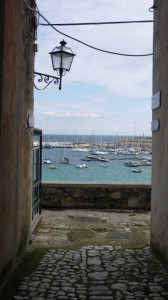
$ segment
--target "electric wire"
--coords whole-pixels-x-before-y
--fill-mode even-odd
[[[153,53],[145,54],[128,54],[116,52],[106,50],[95,47],[84,42],[78,39],[66,34],[54,27],[54,25],[52,25],[39,11],[39,14],[53,29],[59,33],[65,36],[82,44],[92,49],[102,52],[115,55],[131,57],[140,57],[151,56],[152,54]]]
[[[121,56],[130,57],[145,57],[154,55],[152,53],[144,54],[130,54],[115,52],[102,49],[95,47],[80,40],[76,38],[64,33],[56,28],[40,13],[39,9],[36,10],[36,9],[30,7],[25,0],[23,0],[26,5],[29,9],[34,10],[43,20],[57,32],[62,35],[77,42],[94,50],[105,53],[110,54]],[[36,6],[37,8],[37,5]]]
[[[57,26],[81,26],[98,25],[105,25],[126,24],[143,23],[153,23],[153,20],[138,20],[134,21],[135,20],[131,21],[118,21],[102,22],[92,22],[76,23],[51,23],[51,25],[49,24],[43,23],[39,23],[39,25],[44,26],[52,26],[50,25]]]

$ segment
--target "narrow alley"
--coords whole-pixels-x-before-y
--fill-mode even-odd
[[[155,255],[149,245],[150,241],[150,212],[118,211],[65,210],[57,211],[47,210],[42,211],[42,218],[41,225],[35,235],[32,236],[31,244],[28,246],[27,251],[20,268],[14,274],[15,280],[10,282],[5,291],[2,300],[14,299],[19,300],[25,299],[38,300],[64,299],[82,300],[141,299],[153,299],[155,300],[168,299],[168,270]]]

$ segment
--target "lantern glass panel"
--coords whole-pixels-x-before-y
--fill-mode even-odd
[[[49,53],[51,54],[52,63],[54,71],[55,70],[60,68],[61,66],[61,51],[58,51],[56,52]]]
[[[60,69],[60,68],[66,70],[64,71],[69,71],[71,67],[72,62],[74,55],[73,53],[64,51],[56,51],[54,52],[50,52],[53,66],[54,71],[55,70]]]
[[[62,68],[67,71],[69,71],[71,67],[72,62],[74,55],[70,53],[64,52],[62,52]]]

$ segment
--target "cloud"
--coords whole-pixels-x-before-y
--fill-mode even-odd
[[[43,115],[45,118],[47,115],[47,119],[49,116],[51,120],[52,118],[57,119],[81,119],[79,120],[84,119],[93,119],[108,118],[114,115],[111,113],[104,114],[88,113],[90,114],[82,113],[75,113],[67,112],[62,114],[58,114],[54,112],[44,112]]]
[[[116,56],[96,51],[76,42],[72,40],[68,39],[66,45],[71,47],[76,54],[70,73],[70,77],[68,73],[64,80],[70,82],[89,82],[95,84],[99,84],[108,88],[111,92],[118,93],[118,91],[130,94],[130,90],[134,90],[134,95],[138,95],[140,91],[138,88],[132,89],[137,81],[136,88],[140,83],[145,77],[150,83],[151,79],[152,66],[150,58],[131,58]],[[64,1],[58,0],[57,2],[49,0],[46,4],[46,1],[38,0],[39,8],[50,21],[60,23],[65,22],[110,21],[116,20],[137,19],[151,19],[151,14],[147,11],[151,1],[140,0],[129,0],[129,5],[127,0],[123,0],[116,2],[105,1],[89,0],[79,2],[75,0]],[[152,53],[152,24],[144,24],[100,26],[56,27],[60,30],[80,40],[99,48],[117,52],[137,54]],[[66,38],[57,33],[50,27],[39,27],[39,55],[36,55],[36,67],[41,70],[43,66],[48,72],[53,73],[51,66],[50,57],[48,54],[59,42],[62,38]],[[122,84],[126,79],[128,88],[118,89],[119,83]],[[47,42],[43,43],[47,38]],[[141,87],[142,93],[144,89]]]
[[[63,88],[60,93],[56,87],[50,86],[44,94],[36,93],[35,114],[39,120],[37,124],[41,127],[43,126],[49,130],[62,130],[63,126],[69,131],[74,131],[76,127],[80,128],[89,132],[92,128],[108,132],[112,130],[107,123],[110,121],[114,131],[119,130],[131,130],[131,120],[137,115],[136,108],[133,104],[135,102],[138,108],[139,127],[143,128],[144,121],[149,125],[151,116],[150,105],[150,99],[152,92],[152,57],[137,58],[118,56],[108,54],[94,50],[83,45],[58,33],[50,27],[38,26],[38,37],[39,51],[36,55],[35,62],[35,70],[41,72],[56,75],[52,69],[50,55],[47,54],[64,38],[67,42],[67,46],[71,47],[73,51],[76,55],[73,62],[70,72],[66,74],[63,80]],[[132,20],[143,20],[152,19],[152,14],[147,10],[153,4],[153,0],[122,0],[118,1],[102,0],[87,0],[83,1],[73,0],[50,0],[46,1],[42,0],[36,0],[40,11],[52,23],[113,21]],[[145,24],[96,26],[75,26],[55,27],[59,30],[89,44],[99,48],[111,51],[136,54],[151,53],[153,46],[153,25],[148,23],[143,23]],[[57,126],[51,122],[56,122],[57,119]],[[147,111],[143,111],[145,105]],[[40,18],[41,23],[45,21]],[[123,122],[118,122],[120,118]]]
[[[55,113],[53,112],[45,112],[44,114],[47,116],[52,116],[50,117],[55,116]]]
[[[100,118],[101,116],[102,115],[92,113],[88,114],[82,114],[78,113],[74,114],[69,113],[65,113],[65,117],[70,118],[78,118],[76,119],[80,118],[84,119],[93,118]]]

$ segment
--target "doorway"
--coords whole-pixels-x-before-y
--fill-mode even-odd
[[[33,232],[40,219],[41,211],[41,172],[42,152],[42,130],[40,129],[34,129],[33,149],[33,178],[32,205],[32,232]]]

